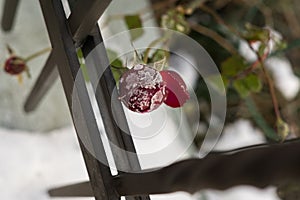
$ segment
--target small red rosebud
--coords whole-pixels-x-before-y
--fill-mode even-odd
[[[171,107],[175,108],[183,106],[183,105],[190,97],[190,96],[187,90],[187,87],[184,81],[177,72],[168,70],[167,70],[160,71],[160,75],[161,74],[166,86],[166,92],[167,96],[165,100],[164,101],[165,104]]]
[[[14,56],[9,57],[6,61],[4,66],[4,70],[8,73],[12,75],[18,75],[24,71],[25,69],[26,71],[26,65],[25,61],[21,58],[13,55]]]
[[[165,99],[165,95],[166,95],[164,82],[160,73],[155,69],[143,64],[137,64],[131,69],[127,71],[121,76],[119,84],[119,95],[120,95],[119,99],[123,102],[126,107],[135,112],[144,113],[152,111],[158,108],[162,104]]]

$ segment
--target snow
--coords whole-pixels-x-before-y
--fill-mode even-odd
[[[0,157],[1,161],[0,170],[0,199],[19,200],[50,200],[47,194],[47,190],[54,187],[80,182],[88,179],[86,171],[75,134],[73,127],[66,127],[47,133],[31,133],[24,131],[0,128]],[[275,188],[271,187],[262,190],[247,186],[238,186],[225,191],[206,190],[201,194],[205,194],[208,200],[235,200],[242,199],[246,200],[250,199],[263,200],[278,200],[275,194]],[[255,130],[248,121],[243,120],[239,120],[226,129],[227,134],[222,137],[217,148],[239,147],[239,144],[245,145],[262,142],[263,141],[259,131]],[[185,200],[198,199],[196,195],[191,195],[181,192],[165,195],[153,195],[153,199]],[[142,146],[138,145],[138,148],[153,148],[155,146]],[[156,162],[161,162],[161,159],[153,160],[152,166]],[[90,199],[93,198],[75,198],[79,200]],[[64,198],[54,198],[57,200]]]
[[[262,132],[258,129],[254,128],[251,124],[249,120],[240,119],[235,122],[235,123],[227,125],[225,128],[223,133],[220,139],[214,149],[217,150],[228,150],[246,146],[257,144],[265,143],[266,141],[264,137]]]
[[[293,71],[292,66],[288,59],[284,58],[272,57],[268,59],[267,59],[266,63],[267,69],[269,69],[273,76],[274,82],[276,87],[283,95],[287,100],[291,100],[296,97],[299,91],[300,87],[300,82],[299,78],[295,75]]]
[[[253,187],[245,186],[238,186],[240,187],[235,187],[227,190],[225,193],[221,191],[210,190],[210,191],[205,192],[206,198],[206,199],[211,200],[261,200],[281,200],[276,196],[275,192],[275,188],[273,187],[269,187],[265,189],[260,190]]]
[[[50,199],[47,194],[48,189],[62,185],[83,181],[88,179],[85,167],[75,135],[73,127],[67,127],[62,129],[58,129],[49,133],[32,133],[16,130],[0,129],[0,156],[1,160],[0,171],[0,199],[15,200],[19,199],[26,200],[46,200]]]
[[[28,0],[26,1],[20,1],[14,26],[12,32],[3,32],[0,28],[0,64],[1,68],[0,73],[0,109],[1,113],[0,118],[0,126],[8,128],[13,128],[39,132],[51,130],[55,128],[59,128],[70,124],[70,117],[65,97],[59,79],[55,82],[49,92],[35,111],[29,114],[25,113],[23,107],[25,100],[29,94],[47,58],[48,53],[41,56],[28,62],[28,67],[32,76],[30,79],[23,73],[23,83],[19,84],[16,76],[12,76],[4,73],[2,66],[8,56],[6,45],[8,43],[17,55],[24,58],[40,50],[50,47],[49,40],[44,22],[38,1],[34,0]],[[0,0],[0,16],[2,16],[2,8],[4,4],[4,0]]]

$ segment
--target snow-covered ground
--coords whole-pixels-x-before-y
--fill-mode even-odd
[[[0,128],[0,158],[1,162],[0,167],[0,199],[11,200],[48,200],[50,199],[46,192],[50,188],[86,180],[88,178],[73,127],[67,127],[47,133],[31,133],[23,131]],[[201,199],[204,195],[207,200],[278,200],[275,194],[275,189],[271,187],[263,190],[257,189],[252,187],[240,186],[228,190],[224,192],[209,190],[205,191],[200,194],[192,195],[180,192],[169,195],[155,195],[152,199],[171,199],[176,200]],[[243,121],[238,121],[225,131],[229,134],[224,134],[224,138],[220,140],[218,147],[224,149],[230,146],[233,137],[235,142],[242,141],[238,144],[261,143],[261,135],[251,127],[250,122]],[[91,198],[81,198],[85,200]],[[252,134],[254,130],[255,134]],[[238,145],[233,146],[238,147]]]
[[[68,183],[78,182],[83,180],[87,180],[87,175],[84,164],[76,138],[72,127],[68,127],[63,129],[59,129],[49,133],[32,133],[16,130],[0,129],[0,157],[1,161],[0,168],[0,199],[14,200],[18,199],[27,200],[44,200],[49,199],[46,192],[48,188]]]

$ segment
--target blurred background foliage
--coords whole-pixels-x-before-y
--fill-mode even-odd
[[[300,4],[295,0],[167,0],[151,0],[151,6],[129,15],[108,16],[108,20],[123,19],[128,29],[142,28],[131,36],[132,42],[143,35],[142,27],[145,21],[154,18],[161,27],[171,29],[186,34],[201,44],[210,55],[218,67],[227,91],[227,109],[226,124],[231,123],[241,118],[250,120],[253,126],[261,130],[268,142],[272,143],[281,142],[287,139],[300,137],[300,97],[299,93],[300,83],[299,79],[300,73],[300,48]],[[210,97],[204,81],[200,77],[195,90],[198,98],[201,114],[201,123],[208,127],[210,114]],[[299,199],[300,190],[299,184],[290,183],[278,187],[278,196],[282,199]],[[159,62],[164,56],[169,57],[168,53],[163,56],[158,50],[151,55],[147,50],[140,55],[145,62]],[[206,132],[205,128],[200,130],[194,143],[200,147]],[[157,39],[150,43],[149,48],[153,47],[159,43],[165,43],[168,36],[163,34],[162,38]],[[116,67],[123,68],[118,60],[118,65],[112,68],[115,77],[121,77]],[[187,117],[193,114],[193,109],[186,109]],[[290,72],[289,76],[284,76],[282,68]],[[290,86],[289,79],[293,79],[293,86]],[[290,95],[285,94],[288,89]]]
[[[138,13],[122,16],[109,16],[109,20],[123,17],[128,29],[142,28],[144,21],[149,19],[148,11],[155,13],[149,18],[154,18],[161,27],[175,30],[187,34],[203,46],[214,60],[220,71],[227,90],[227,99],[228,103],[226,123],[232,122],[239,118],[244,118],[248,119],[265,134],[266,139],[272,142],[282,141],[288,138],[298,137],[299,133],[300,102],[299,93],[287,99],[275,85],[274,74],[265,63],[271,57],[287,60],[291,63],[293,72],[298,78],[300,74],[299,63],[300,29],[299,17],[300,5],[296,0],[255,0],[251,1],[243,0],[167,0],[163,1],[152,0],[151,8],[146,8]],[[209,107],[209,95],[204,82],[200,78],[196,91],[200,102]],[[142,35],[142,31],[130,36],[133,41]],[[209,109],[201,109],[202,116],[210,115]],[[153,45],[163,41],[155,40]],[[195,143],[201,143],[201,136]],[[284,67],[279,63],[275,68]],[[149,60],[154,61],[150,56]]]
[[[274,70],[280,70],[281,62],[275,62],[272,73],[265,63],[269,58],[276,57],[290,62],[293,73],[298,79],[300,75],[300,48],[300,4],[295,0],[195,0],[171,0],[161,1],[153,0],[152,3],[156,19],[161,22],[166,19],[166,15],[170,16],[170,10],[177,13],[177,18],[172,18],[184,27],[183,31],[177,27],[177,31],[184,32],[197,41],[206,49],[220,70],[227,89],[227,110],[226,123],[232,122],[239,118],[245,118],[251,121],[253,125],[261,130],[269,142],[276,142],[291,138],[299,137],[300,97],[298,92],[291,98],[286,98],[282,92],[276,87]],[[285,186],[278,186],[278,194],[281,199],[299,199],[299,184],[293,183],[293,190]],[[209,96],[203,81],[199,80],[197,91],[199,101],[205,101],[204,105],[209,105]],[[250,60],[249,51],[242,51],[246,47],[255,52],[257,58]],[[201,109],[202,115],[209,115],[208,109]],[[203,137],[199,136],[196,142],[200,144]],[[241,45],[243,41],[248,45]]]

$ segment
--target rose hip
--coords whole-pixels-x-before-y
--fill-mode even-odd
[[[119,89],[120,99],[126,107],[135,112],[142,113],[149,112],[154,110],[158,108],[164,101],[166,97],[166,94],[164,82],[160,73],[155,69],[143,64],[138,64],[131,69],[124,73],[120,79],[119,85]]]
[[[175,108],[183,106],[183,105],[190,97],[190,96],[187,90],[187,87],[184,81],[177,72],[168,70],[163,70],[165,71],[160,71],[160,75],[161,74],[165,84],[166,88],[166,93],[167,95],[164,101],[165,104],[171,107]]]
[[[12,75],[17,75],[21,73],[26,69],[26,65],[23,59],[19,57],[15,56],[13,56],[9,57],[6,61],[4,66],[4,70],[8,73]]]

